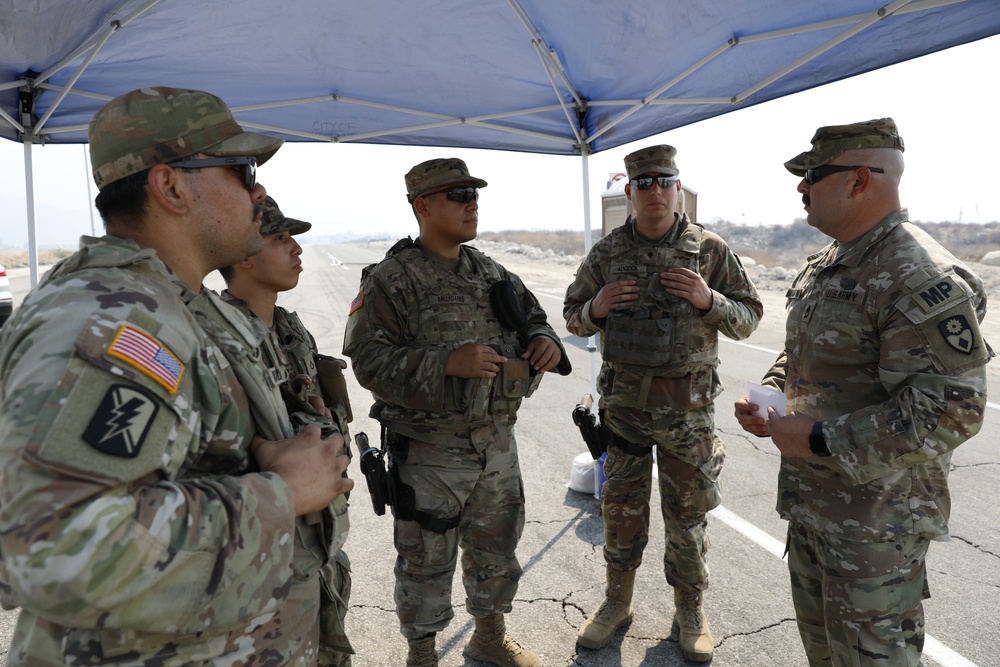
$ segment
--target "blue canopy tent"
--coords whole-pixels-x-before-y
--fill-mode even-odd
[[[24,143],[32,285],[37,279],[31,150],[34,143],[85,143],[88,120],[107,99],[142,85],[169,85],[209,90],[226,100],[243,126],[295,141],[394,144],[482,148],[582,156],[585,224],[589,244],[587,155],[704,119],[950,47],[1000,33],[1000,4],[995,0],[851,0],[820,2],[813,0],[476,0],[365,1],[313,0],[279,3],[267,0],[0,0],[0,137]]]

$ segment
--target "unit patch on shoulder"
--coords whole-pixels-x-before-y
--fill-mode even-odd
[[[352,302],[350,307],[349,316],[359,309],[363,304],[364,298],[364,294],[362,290]]]
[[[116,457],[133,458],[139,454],[144,440],[158,411],[159,407],[155,399],[145,391],[133,386],[116,384],[110,386],[82,436],[85,441],[97,450]]]
[[[939,329],[944,339],[951,347],[960,352],[966,354],[970,354],[973,348],[974,341],[974,337],[971,326],[964,315],[955,315],[942,320],[938,325]]]
[[[107,350],[108,355],[126,362],[164,387],[172,394],[176,394],[185,369],[184,364],[157,339],[133,326],[126,324],[120,327]]]

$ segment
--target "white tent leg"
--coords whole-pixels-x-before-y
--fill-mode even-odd
[[[33,190],[32,142],[28,140],[23,142],[24,148],[24,167],[26,194],[26,204],[29,253],[29,268],[30,287],[34,288],[38,281],[38,258],[36,234],[34,197]]]
[[[589,254],[592,244],[589,186],[589,164],[588,160],[589,154],[585,147],[582,153],[582,163],[584,226],[585,231],[584,244],[585,255]],[[592,411],[596,414],[598,407],[596,384],[597,370],[598,333],[588,338],[587,345],[590,361],[590,393],[594,400]]]

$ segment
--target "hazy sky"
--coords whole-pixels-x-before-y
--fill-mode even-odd
[[[913,220],[981,222],[1000,221],[1000,171],[995,164],[1000,151],[1000,116],[995,74],[1000,61],[1000,35],[721,116],[589,157],[591,226],[600,227],[600,198],[610,174],[623,170],[623,156],[648,144],[674,144],[683,183],[698,193],[699,220],[709,223],[715,217],[748,224],[786,224],[803,215],[796,179],[781,164],[807,148],[816,127],[893,116],[906,143],[902,198]],[[480,231],[519,229],[584,229],[584,211],[581,158],[495,151],[362,145],[288,143],[258,172],[258,177],[287,215],[314,222],[308,237],[351,231],[399,236],[414,233],[416,225],[404,196],[403,174],[412,166],[429,158],[458,156],[467,161],[473,175],[489,181],[480,198]],[[40,245],[74,247],[78,235],[91,233],[90,202],[97,189],[87,192],[89,169],[84,146],[52,146],[33,147],[36,205]],[[17,143],[0,139],[0,248],[27,246],[23,149]],[[95,211],[94,223],[101,234],[101,222]]]

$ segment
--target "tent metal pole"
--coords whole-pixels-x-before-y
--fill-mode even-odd
[[[26,197],[27,224],[29,253],[29,277],[30,287],[34,288],[38,281],[38,262],[33,185],[32,143],[30,138],[24,141],[24,166]]]
[[[584,242],[585,255],[589,254],[592,244],[590,205],[589,172],[589,145],[584,144],[581,151],[582,163],[583,204],[585,233]],[[590,395],[596,398],[597,394],[596,386],[597,370],[598,333],[589,337],[587,341],[587,348],[590,360]],[[591,410],[596,414],[598,407],[596,399]]]
[[[83,151],[85,180],[87,184],[87,206],[90,216],[91,236],[97,237],[95,224],[93,198],[91,187],[91,166],[88,153],[88,144],[82,144]]]

